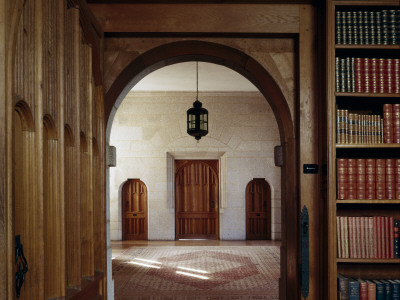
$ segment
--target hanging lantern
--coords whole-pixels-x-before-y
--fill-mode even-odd
[[[196,62],[196,80],[197,84],[196,95],[196,100],[193,104],[193,108],[187,109],[187,133],[192,136],[194,136],[196,140],[200,140],[204,136],[208,134],[208,112],[206,108],[202,108],[202,104],[198,99],[198,62]]]

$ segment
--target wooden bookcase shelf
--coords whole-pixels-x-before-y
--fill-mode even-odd
[[[337,262],[340,263],[355,263],[360,264],[358,263],[367,264],[400,264],[400,259],[345,259],[341,258],[343,259],[337,259]]]
[[[399,98],[400,96],[400,94],[398,93],[389,94],[387,93],[365,93],[347,92],[335,92],[335,96],[354,97],[359,97],[366,98],[366,97],[370,98],[374,97],[375,98]]]
[[[374,200],[366,199],[361,200],[355,199],[350,199],[348,200],[336,200],[336,203],[339,204],[375,204],[379,205],[392,204],[400,204],[400,200],[389,200],[385,199],[379,200],[372,199]]]
[[[362,217],[385,216],[400,220],[400,200],[385,199],[339,200],[337,185],[337,158],[372,158],[377,159],[400,158],[400,144],[343,144],[337,143],[337,110],[346,110],[350,113],[362,115],[378,115],[383,117],[383,104],[400,104],[400,93],[379,93],[353,92],[356,90],[363,91],[368,89],[361,88],[357,89],[357,83],[345,81],[336,81],[336,74],[349,76],[349,67],[344,71],[338,67],[348,66],[347,61],[359,58],[364,60],[381,58],[385,59],[400,59],[400,45],[353,44],[336,44],[336,12],[357,12],[361,11],[376,12],[384,10],[400,9],[398,0],[389,1],[375,0],[327,0],[327,42],[326,46],[327,56],[327,84],[328,146],[328,238],[328,300],[338,300],[337,274],[340,273],[349,277],[367,279],[400,279],[400,259],[368,259],[338,258],[338,246],[337,217],[342,221],[342,217]],[[352,66],[352,71],[357,69]],[[385,89],[378,92],[389,90]]]
[[[366,49],[389,50],[400,50],[400,45],[340,45],[336,44],[335,47],[337,49],[355,49],[357,50],[362,49]]]
[[[374,148],[378,149],[393,148],[399,148],[399,152],[400,150],[400,144],[391,144],[387,143],[389,144],[336,144],[336,148]]]

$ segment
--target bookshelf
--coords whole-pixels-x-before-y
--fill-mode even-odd
[[[400,219],[400,199],[393,187],[392,179],[397,180],[391,169],[400,157],[400,125],[394,125],[393,106],[396,114],[400,100],[399,66],[400,62],[400,29],[391,24],[399,24],[399,1],[372,0],[364,1],[327,0],[327,94],[328,128],[328,295],[331,300],[339,299],[337,277],[338,273],[348,277],[375,280],[400,279],[400,258],[391,258],[390,250],[382,250],[386,245],[390,248],[390,233],[386,240],[379,241],[381,248],[380,258],[376,258],[377,250],[371,247],[369,253],[364,249],[348,249],[351,254],[343,255],[345,239],[350,244],[350,238],[344,235],[343,227],[337,225],[349,224],[351,219],[352,232],[353,244],[361,234],[364,240],[362,245],[375,241],[372,234],[366,234],[368,221],[383,224],[380,233],[385,233],[392,230],[385,227],[385,216],[389,226],[392,219]],[[349,179],[349,170],[354,163],[359,163],[354,179]],[[389,180],[383,192],[381,188],[382,177]],[[345,165],[345,171],[339,170],[339,161]],[[375,172],[381,174],[378,181]],[[344,24],[340,21],[346,18]],[[362,231],[359,226],[364,226]]]

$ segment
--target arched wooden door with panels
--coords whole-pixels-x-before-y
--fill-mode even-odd
[[[148,240],[147,212],[147,187],[141,180],[137,179],[130,179],[123,185],[122,192],[123,216],[122,221],[123,233],[122,240]]]
[[[249,182],[246,188],[246,239],[251,240],[267,240],[271,239],[271,190],[269,184],[262,178],[256,178]]]
[[[175,176],[176,222],[176,239],[218,239],[219,235],[218,205],[219,199],[218,168],[218,160],[177,160],[175,163]]]

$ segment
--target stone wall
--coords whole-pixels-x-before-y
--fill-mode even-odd
[[[265,178],[271,187],[272,211],[272,239],[279,240],[281,236],[281,169],[274,165],[273,151],[275,146],[280,144],[278,126],[271,108],[265,98],[258,92],[204,92],[199,94],[199,99],[209,112],[209,134],[198,142],[186,133],[186,110],[191,107],[195,99],[195,92],[153,92],[131,91],[119,107],[111,129],[110,142],[117,150],[117,166],[110,169],[110,204],[111,240],[120,240],[122,236],[121,201],[121,187],[128,178],[138,178],[146,184],[148,191],[148,240],[175,240],[175,221],[173,191],[173,175],[171,175],[171,159],[220,159],[220,174],[222,182],[220,194],[220,240],[242,240],[246,238],[245,219],[245,186],[254,178]]]

